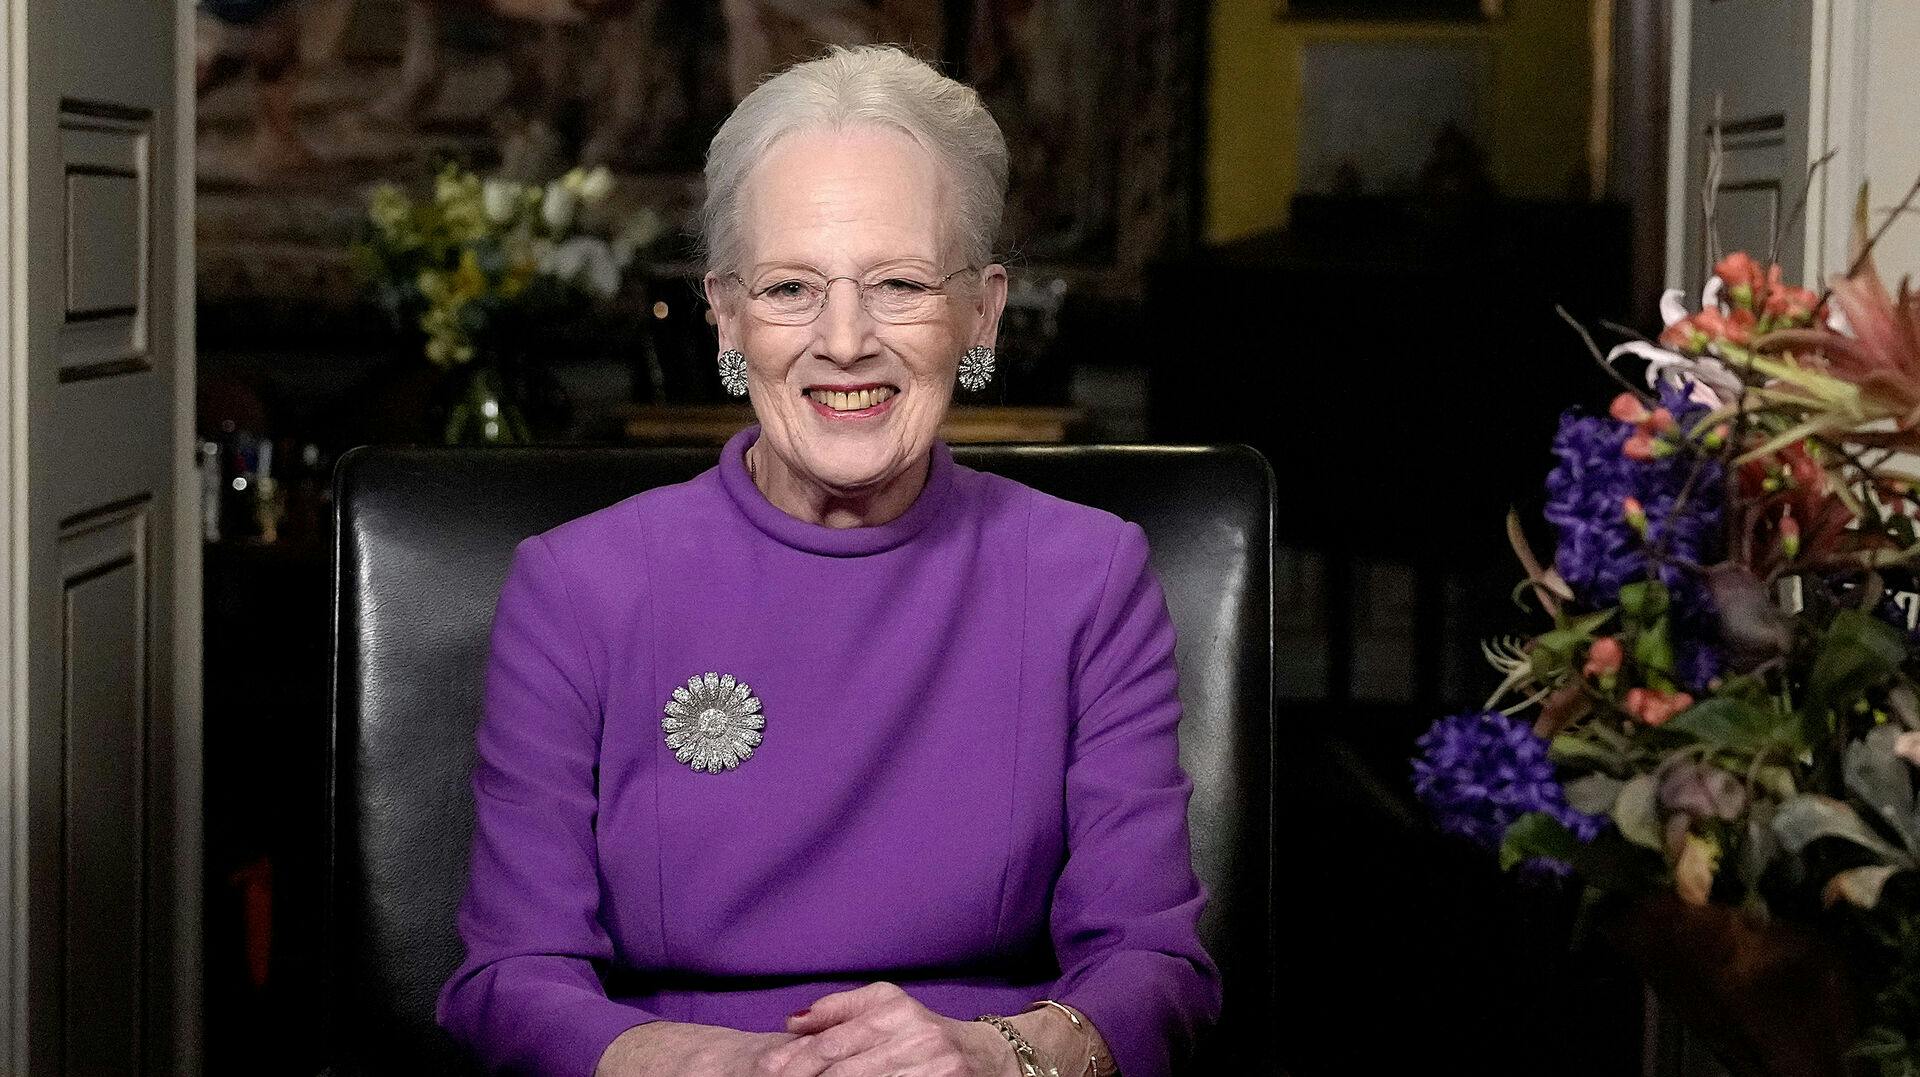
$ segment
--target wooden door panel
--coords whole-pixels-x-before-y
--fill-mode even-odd
[[[151,265],[151,112],[90,102],[65,101],[60,110],[60,144],[62,171],[63,318],[59,333],[59,378],[64,382],[147,369],[150,364],[148,324]]]
[[[143,985],[146,962],[146,784],[148,638],[147,501],[142,501],[75,522],[62,533],[62,808],[61,1027],[62,1057],[68,1074],[138,1073],[143,1055]]]

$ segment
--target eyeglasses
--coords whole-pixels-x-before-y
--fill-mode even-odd
[[[848,280],[856,284],[863,309],[877,320],[891,324],[909,324],[929,320],[938,315],[948,293],[945,286],[954,276],[980,268],[969,264],[930,281],[924,272],[908,269],[890,269],[873,272],[868,280],[845,276],[826,277],[811,271],[787,269],[771,275],[774,282],[755,288],[734,272],[727,275],[747,292],[754,315],[771,324],[802,325],[813,323],[823,310],[833,281]]]

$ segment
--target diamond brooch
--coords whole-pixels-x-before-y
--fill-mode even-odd
[[[753,754],[754,747],[760,744],[765,723],[759,700],[751,694],[750,686],[731,675],[709,672],[691,677],[685,685],[673,689],[673,699],[665,705],[662,724],[667,746],[674,751],[677,759],[697,771],[716,773],[734,768]]]

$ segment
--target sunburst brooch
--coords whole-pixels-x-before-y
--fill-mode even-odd
[[[686,685],[673,689],[673,699],[665,705],[662,726],[668,747],[674,751],[679,762],[690,765],[693,770],[714,773],[734,768],[753,754],[754,747],[760,744],[765,723],[760,703],[748,686],[731,675],[709,672],[689,678]]]

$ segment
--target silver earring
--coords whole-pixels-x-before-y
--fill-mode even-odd
[[[729,349],[718,354],[718,366],[722,386],[728,395],[738,397],[747,395],[748,390],[746,358],[743,353],[737,350]]]
[[[958,379],[960,386],[968,391],[978,391],[984,388],[992,378],[995,370],[995,352],[993,348],[982,345],[971,346],[964,354],[959,364]]]

